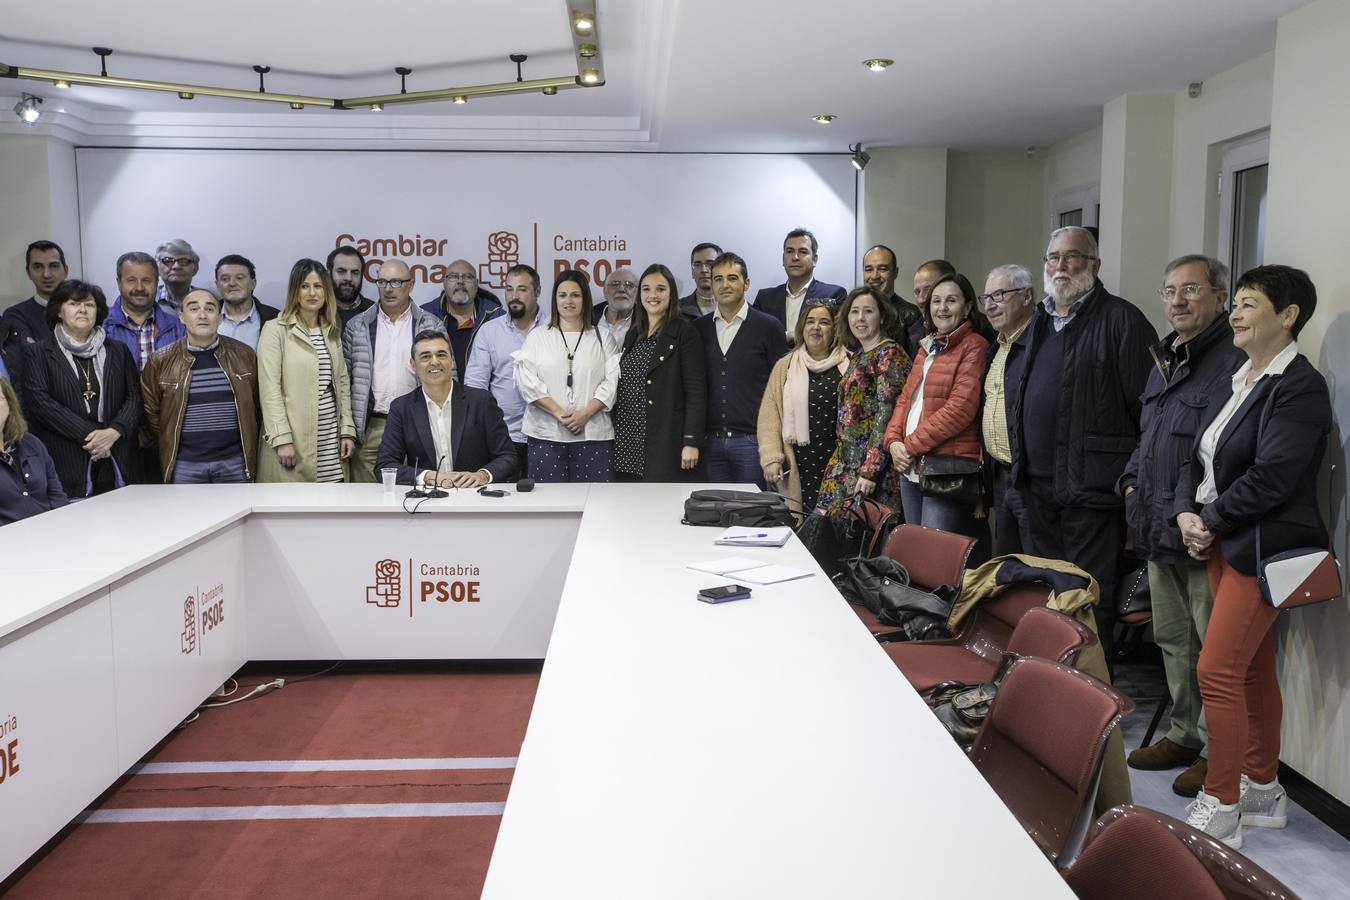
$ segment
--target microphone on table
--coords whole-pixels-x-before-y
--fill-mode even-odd
[[[529,478],[523,478],[518,480],[516,487],[517,492],[523,493],[532,491],[534,489],[535,483],[533,479]]]
[[[415,457],[414,468],[414,483],[412,488],[405,493],[405,498],[424,498],[428,495],[417,487],[417,479],[420,474],[420,457]]]
[[[430,490],[426,491],[424,496],[429,499],[440,499],[449,497],[449,493],[439,488],[438,480]],[[443,453],[436,465],[436,472],[439,474],[442,465],[445,460],[445,456]]]

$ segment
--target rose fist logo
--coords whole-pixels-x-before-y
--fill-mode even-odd
[[[184,628],[180,636],[180,649],[183,654],[190,654],[195,652],[197,643],[197,630],[195,606],[195,596],[190,595],[185,600],[183,606],[183,612]]]
[[[487,254],[488,262],[479,265],[479,280],[481,284],[504,289],[506,272],[519,262],[519,239],[516,234],[508,231],[498,231],[489,235],[487,243]]]
[[[367,586],[366,602],[382,607],[391,608],[399,606],[401,596],[401,565],[397,560],[387,559],[375,563],[375,585]]]

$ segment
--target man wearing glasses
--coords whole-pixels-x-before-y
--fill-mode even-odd
[[[439,297],[421,307],[423,311],[439,318],[448,333],[455,364],[454,371],[455,380],[462,381],[468,357],[475,338],[483,324],[503,313],[502,305],[492,293],[481,287],[474,266],[465,260],[459,259],[450,263],[443,278],[443,289]]]
[[[1124,507],[1115,487],[1139,439],[1140,395],[1148,378],[1149,349],[1158,337],[1141,310],[1107,291],[1097,276],[1100,266],[1096,240],[1086,228],[1071,226],[1052,231],[1044,260],[1044,286],[1047,294],[1031,324],[1025,372],[1008,418],[1010,444],[1017,448],[1012,460],[1012,481],[1025,510],[1021,537],[1025,553],[1070,561],[1097,578],[1102,601],[1095,607],[1099,636],[1109,660],[1112,647],[1111,630],[1115,620],[1114,590],[1120,579],[1125,535]]]
[[[417,388],[418,380],[412,365],[413,336],[428,330],[445,334],[440,318],[412,304],[411,295],[413,280],[409,267],[402,260],[388,260],[381,265],[376,281],[379,298],[377,303],[349,320],[343,329],[342,344],[351,384],[352,410],[358,448],[351,466],[352,481],[373,482],[378,480],[374,468],[390,407],[394,400]]]
[[[680,299],[679,307],[681,315],[692,321],[712,313],[716,307],[716,301],[712,291],[712,263],[722,252],[721,247],[713,243],[705,242],[696,245],[691,252],[691,276],[696,289],[690,294]]]
[[[1009,397],[1016,395],[1025,365],[1028,329],[1035,307],[1036,295],[1032,273],[1022,265],[1008,264],[993,269],[987,277],[984,290],[977,298],[997,336],[989,351],[989,361],[983,386],[982,409],[982,432],[985,452],[990,461],[993,489],[993,508],[991,518],[993,529],[992,552],[994,556],[1022,552],[1020,534],[1021,510],[1015,493],[1009,494],[1014,448],[1010,442],[1007,415]]]
[[[604,283],[603,291],[605,300],[595,308],[597,330],[606,351],[612,355],[621,355],[625,338],[633,321],[633,314],[637,297],[637,276],[631,269],[619,268],[614,271]]]
[[[1189,461],[1200,422],[1211,396],[1228,386],[1233,373],[1247,360],[1244,353],[1233,345],[1233,332],[1225,312],[1228,296],[1228,269],[1221,261],[1201,255],[1186,255],[1167,264],[1161,296],[1166,317],[1174,330],[1152,348],[1153,363],[1142,398],[1141,438],[1119,482],[1137,555],[1147,560],[1155,637],[1162,654],[1172,705],[1169,732],[1150,747],[1137,749],[1127,759],[1131,767],[1155,771],[1190,766],[1173,781],[1174,792],[1194,798],[1203,785],[1207,773],[1206,736],[1196,665],[1214,603],[1204,562],[1192,559],[1174,522],[1172,497],[1181,467]]]
[[[170,316],[179,317],[182,302],[190,291],[198,289],[192,282],[199,270],[199,256],[188,242],[182,239],[173,239],[159,246],[155,255],[158,264],[160,283],[156,297],[157,306]]]

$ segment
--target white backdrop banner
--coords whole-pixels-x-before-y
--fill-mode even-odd
[[[185,238],[203,260],[197,284],[211,285],[215,261],[229,253],[242,253],[258,267],[258,297],[280,307],[290,266],[301,257],[323,258],[338,244],[351,243],[366,253],[368,279],[385,259],[403,258],[413,269],[419,303],[436,297],[446,264],[461,257],[479,267],[481,283],[500,294],[506,269],[520,261],[539,270],[547,297],[555,272],[575,266],[600,284],[616,267],[627,266],[639,273],[651,262],[665,262],[679,279],[682,295],[691,291],[689,253],[694,244],[709,240],[746,258],[752,290],[784,282],[780,248],[785,234],[796,225],[812,229],[820,242],[819,278],[851,287],[855,265],[855,172],[845,156],[536,153],[332,152],[81,148],[76,152],[84,273],[114,296],[116,257],[130,249],[151,252],[168,238]]]

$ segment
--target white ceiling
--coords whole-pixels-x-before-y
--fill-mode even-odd
[[[1273,48],[1276,20],[1308,0],[1134,0],[1130,3],[1067,3],[1062,0],[837,0],[831,5],[795,0],[598,0],[598,20],[606,84],[601,88],[479,99],[466,106],[436,103],[392,107],[384,113],[308,109],[90,87],[61,91],[48,84],[0,79],[0,132],[25,130],[7,111],[22,90],[48,98],[41,129],[83,144],[203,146],[393,146],[524,149],[617,149],[707,151],[840,151],[849,143],[972,148],[1044,146],[1100,124],[1102,104],[1121,93],[1178,90]],[[0,63],[95,74],[94,44],[113,47],[110,74],[256,90],[255,63],[273,66],[266,85],[277,92],[346,97],[397,91],[396,65],[410,66],[409,91],[515,80],[508,53],[526,52],[525,79],[577,74],[565,0],[406,0],[388,7],[342,0],[237,0],[227,5],[141,0],[132,10],[93,0],[64,0],[59,16],[47,5],[0,0]],[[873,55],[894,58],[898,63],[883,73],[868,72],[860,61]],[[839,116],[829,127],[810,121],[817,112]]]

